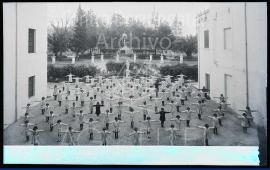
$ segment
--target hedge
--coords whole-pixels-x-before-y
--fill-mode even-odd
[[[48,81],[51,82],[55,82],[67,80],[67,79],[68,78],[64,77],[70,73],[76,76],[81,77],[88,75],[93,76],[95,76],[96,75],[98,71],[96,67],[92,66],[80,65],[74,65],[58,66],[58,67],[53,65],[49,65],[47,68],[47,73]]]
[[[110,74],[111,75],[117,75],[121,76],[125,75],[125,68],[122,67],[125,67],[125,63],[124,62],[120,63],[109,61],[111,62],[107,62],[106,65],[107,70]]]
[[[149,70],[149,65],[145,64],[141,64],[132,62],[130,64],[130,75],[138,77],[143,76],[152,75],[154,74],[153,71]],[[118,76],[124,76],[126,72],[126,64],[127,63],[123,62],[120,63],[111,61],[106,64],[106,65],[108,73],[108,76],[113,76],[111,75]],[[155,69],[157,69],[156,67]]]
[[[196,65],[193,66],[189,66],[185,64],[176,64],[178,65],[170,66],[164,66],[160,68],[160,72],[163,76],[170,75],[174,77],[175,78],[177,78],[177,75],[182,74],[186,75],[187,77],[187,79],[192,79],[190,80],[198,81],[198,66]]]

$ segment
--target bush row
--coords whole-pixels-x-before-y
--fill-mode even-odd
[[[192,66],[188,66],[185,64],[176,64],[178,65],[170,66],[164,66],[160,68],[160,72],[163,76],[170,75],[174,77],[175,78],[178,76],[176,75],[183,74],[187,76],[187,79],[192,79],[190,80],[198,81],[198,66],[196,65]]]
[[[53,65],[49,65],[47,69],[47,74],[49,83],[50,82],[55,82],[67,80],[67,77],[64,77],[70,73],[76,76],[81,77],[88,75],[93,76],[95,76],[96,75],[98,71],[96,67],[92,66],[80,65],[72,65],[58,66],[58,67]]]
[[[124,76],[126,72],[126,64],[127,63],[123,62],[120,63],[111,61],[107,63],[106,62],[106,66],[108,73],[109,76],[116,75],[120,76]],[[147,69],[143,68],[146,67],[145,65],[132,62],[130,64],[129,70],[130,68],[130,75],[134,76],[135,75],[139,76],[143,76],[143,74],[147,74],[142,72]],[[141,72],[138,72],[139,71]]]

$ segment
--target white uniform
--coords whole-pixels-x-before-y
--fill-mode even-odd
[[[62,94],[60,92],[57,97],[58,99],[58,101],[62,101]]]
[[[84,93],[81,92],[80,96],[80,100],[83,101],[85,101],[85,98]]]
[[[191,120],[191,117],[192,111],[186,111],[188,110],[185,111],[186,115],[186,120]]]
[[[89,103],[89,108],[90,112],[93,112],[93,107],[94,103],[93,100],[90,100]]]
[[[72,83],[73,82],[72,77],[72,75],[67,75],[68,77],[68,82]]]
[[[89,133],[93,133],[94,125],[94,123],[93,122],[89,122],[88,126],[89,128]]]
[[[119,121],[115,121],[113,122],[114,130],[115,132],[119,132],[119,123],[120,125]]]
[[[41,109],[45,109],[46,103],[46,101],[44,100],[41,101],[41,107],[40,105]]]
[[[171,128],[169,129],[170,135],[169,137],[171,145],[174,145],[175,144],[176,134],[176,130],[173,128]]]
[[[86,78],[85,82],[86,80],[86,83],[88,83],[90,82],[90,76],[85,76]]]
[[[69,109],[69,101],[67,100],[65,100],[65,106],[64,104],[65,109]]]

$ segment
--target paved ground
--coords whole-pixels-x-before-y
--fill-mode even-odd
[[[249,128],[247,134],[243,134],[241,125],[236,113],[229,111],[228,112],[223,120],[223,127],[219,127],[218,130],[219,134],[215,135],[211,132],[209,143],[209,145],[222,146],[258,146],[257,130],[253,127]],[[199,146],[203,145],[203,138],[202,140],[203,131],[193,126],[198,125],[203,125],[206,123],[212,124],[206,116],[212,114],[211,110],[217,108],[217,103],[213,101],[207,101],[202,120],[198,120],[196,113],[192,117],[190,129],[185,127],[185,122],[182,123],[180,132],[180,136],[177,136],[176,145],[186,145]],[[40,145],[61,145],[56,142],[57,138],[57,131],[49,132],[49,127],[39,109],[39,105],[36,105],[30,114],[34,117],[31,120],[32,123],[38,123],[39,129],[43,129],[47,131],[40,134]],[[30,143],[25,143],[25,136],[21,133],[23,129],[18,125],[24,122],[22,118],[8,127],[4,131],[4,145],[30,145]],[[165,131],[163,127],[162,129],[159,122],[153,122],[152,127],[151,138],[150,142],[145,135],[142,135],[140,140],[142,145],[170,145],[169,138],[169,132]],[[132,145],[132,138],[127,135],[133,131],[130,127],[130,116],[123,113],[122,118],[126,123],[121,124],[121,130],[119,135],[119,139],[115,140],[113,134],[110,135],[108,141],[108,145]],[[94,141],[88,141],[88,130],[85,128],[78,136],[78,145],[101,145],[100,139],[102,137],[98,134],[94,134]],[[75,129],[80,129],[77,120],[73,122],[70,114],[64,115],[63,111],[60,107],[56,107],[55,113],[60,115],[56,120],[61,118],[62,122],[69,124]],[[136,110],[140,111],[134,106],[141,105],[144,100],[149,104],[154,103],[149,100],[146,94],[141,97],[136,96],[136,100],[132,105]],[[144,128],[143,124],[138,121],[144,118],[141,112],[135,116],[135,127]],[[197,108],[189,103],[197,102],[192,98],[180,109],[183,110],[188,106],[193,110]],[[159,120],[159,115],[154,114],[153,108],[150,108],[150,115],[152,120]],[[167,114],[166,119],[165,128],[168,128],[172,122],[170,122],[171,114]],[[102,120],[95,128],[101,130],[104,126]],[[48,94],[52,94],[52,90],[53,84],[48,84]],[[96,120],[97,118],[95,114],[88,114],[87,119],[91,117]],[[53,105],[57,106],[58,102],[52,100],[48,102]],[[88,105],[83,107],[84,112],[88,113],[89,111]],[[107,108],[102,106],[102,113],[104,113]],[[118,86],[115,89],[111,90],[112,92],[122,87]],[[109,119],[113,120],[116,115],[112,115]],[[181,117],[185,118],[184,113],[180,113]],[[101,115],[100,120],[104,119],[104,115]],[[170,108],[166,107],[164,108],[168,110]],[[112,130],[111,125],[109,130]],[[79,103],[75,104],[79,106]],[[128,111],[128,108],[124,109]]]

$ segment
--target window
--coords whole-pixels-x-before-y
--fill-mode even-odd
[[[29,34],[28,41],[28,53],[35,53],[35,29],[29,29],[28,36]]]
[[[35,76],[32,76],[28,78],[28,94],[29,98],[35,95]]]
[[[204,33],[204,48],[209,48],[209,30],[205,30]]]
[[[224,49],[231,49],[232,47],[232,33],[231,28],[224,28]]]

